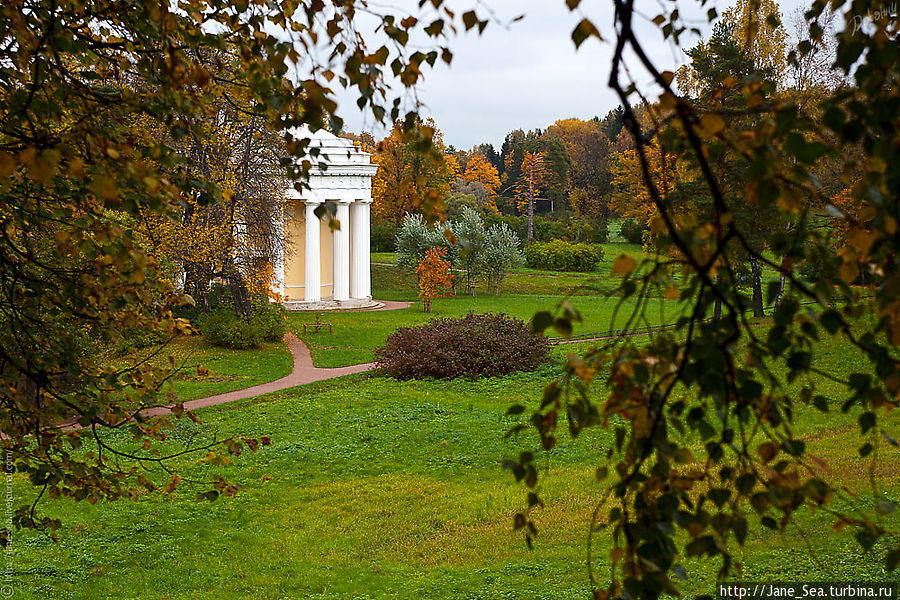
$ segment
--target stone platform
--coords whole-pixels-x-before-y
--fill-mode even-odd
[[[352,299],[344,301],[337,301],[330,298],[325,298],[318,302],[307,302],[300,300],[290,300],[282,303],[285,309],[289,311],[302,311],[306,312],[325,311],[354,310],[366,309],[373,310],[383,307],[384,303],[370,298],[362,299]]]

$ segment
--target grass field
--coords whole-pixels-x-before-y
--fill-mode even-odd
[[[320,383],[271,396],[200,411],[205,427],[179,422],[173,436],[173,447],[207,431],[271,436],[272,445],[256,454],[243,453],[229,467],[213,467],[197,461],[182,461],[181,471],[195,478],[221,473],[246,488],[237,497],[197,503],[188,487],[172,500],[151,493],[137,503],[74,505],[66,501],[51,507],[66,522],[58,544],[30,532],[16,535],[12,557],[23,598],[584,598],[584,536],[598,488],[592,482],[593,464],[612,442],[607,432],[595,431],[576,440],[562,439],[559,448],[543,457],[547,507],[536,516],[541,532],[533,552],[510,529],[512,514],[524,505],[524,492],[500,466],[500,461],[534,445],[533,436],[505,440],[503,434],[515,421],[503,414],[512,401],[534,406],[554,368],[550,364],[541,371],[478,382],[400,382],[366,375]],[[884,580],[877,554],[862,555],[850,537],[833,532],[830,519],[802,513],[799,528],[784,536],[756,529],[744,551],[745,579]],[[810,450],[831,463],[839,483],[858,485],[864,464],[848,456],[851,416],[824,417],[810,409],[800,408],[800,422],[810,429]],[[689,594],[712,591],[714,569],[709,563],[687,562]],[[874,474],[883,494],[897,498],[897,465]],[[879,498],[860,496],[859,503],[868,507]]]
[[[355,375],[198,411],[204,425],[178,420],[168,444],[171,450],[230,435],[268,436],[272,443],[255,454],[245,452],[226,466],[213,466],[193,455],[176,463],[185,480],[223,475],[244,488],[236,497],[198,503],[193,497],[200,488],[186,483],[173,498],[150,492],[135,502],[76,504],[68,500],[46,504],[47,510],[64,521],[58,544],[32,532],[15,532],[9,553],[16,598],[148,598],[157,599],[253,598],[372,599],[549,599],[586,598],[585,542],[590,516],[600,495],[594,469],[612,443],[612,433],[597,428],[572,441],[563,434],[556,450],[540,454],[545,507],[535,515],[540,532],[532,552],[511,528],[512,516],[525,505],[525,491],[501,465],[501,461],[537,446],[533,433],[507,438],[503,434],[521,418],[504,415],[512,402],[536,407],[544,385],[556,376],[563,354],[584,348],[582,344],[555,348],[552,361],[535,372],[481,380],[399,382],[373,374]],[[805,511],[797,515],[797,526],[783,534],[752,528],[741,556],[744,580],[898,581],[881,570],[883,543],[865,555],[849,534],[832,530],[833,516]],[[810,452],[829,464],[828,479],[861,493],[848,508],[870,508],[883,499],[900,499],[900,461],[883,454],[876,470],[856,455],[859,440],[856,414],[826,413],[798,403],[795,423]],[[431,318],[415,309],[361,314],[329,313],[335,332],[306,335],[318,366],[336,366],[371,360],[371,352],[394,328]],[[228,381],[175,381],[179,393],[206,395],[213,386],[240,387],[279,376],[289,365],[289,354],[280,344],[245,353],[228,353],[205,348],[194,338],[180,348],[191,364],[204,364]],[[443,299],[434,304],[438,316],[460,315],[469,310],[504,312],[526,319],[536,310],[551,309],[562,298],[559,294]],[[597,295],[572,299],[584,317],[583,332],[608,329],[616,300]],[[840,343],[826,340],[815,364],[836,375],[863,367],[861,357]],[[684,561],[688,576],[683,594],[713,593],[716,565],[708,561]],[[646,312],[648,322],[670,321],[678,306],[655,299]],[[14,475],[12,492],[18,504],[33,500],[32,487]],[[106,440],[128,450],[134,445],[127,432],[104,433]],[[838,385],[822,380],[821,392],[840,399]],[[886,526],[898,529],[897,513],[882,517]],[[313,315],[290,315],[292,328]]]
[[[324,313],[321,318],[333,324],[332,334],[325,330],[315,333],[303,334],[300,324],[314,321],[313,315],[302,313],[289,314],[289,324],[310,348],[314,364],[321,367],[336,367],[372,361],[372,349],[384,344],[387,336],[399,327],[425,323],[432,318],[462,316],[469,312],[503,312],[528,322],[535,313],[544,310],[555,310],[565,296],[543,296],[508,295],[499,297],[489,296],[447,298],[435,300],[432,314],[424,313],[418,303],[406,309],[366,313],[365,319],[357,313]],[[581,313],[583,322],[576,327],[576,333],[598,332],[623,327],[628,323],[636,305],[633,301],[625,301],[618,310],[619,298],[596,297],[570,297],[571,304]],[[672,322],[677,319],[679,312],[677,303],[654,298],[646,307],[641,318],[632,320],[632,326],[654,325]]]
[[[293,365],[292,355],[284,343],[263,343],[261,348],[250,350],[223,350],[206,344],[201,336],[189,336],[175,339],[164,347],[153,347],[135,352],[122,360],[129,364],[138,363],[148,358],[150,363],[169,367],[169,357],[174,358],[178,371],[163,387],[163,392],[173,391],[183,401],[224,393],[253,386],[275,380],[285,376],[291,372]]]

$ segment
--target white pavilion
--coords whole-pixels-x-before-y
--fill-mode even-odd
[[[352,141],[338,137],[324,130],[315,133],[303,135],[311,137],[310,148],[319,148],[319,156],[309,156],[313,166],[310,173],[309,188],[301,192],[289,190],[285,215],[281,225],[284,243],[274,266],[277,291],[282,297],[286,308],[296,310],[315,310],[372,306],[370,259],[370,209],[372,201],[372,181],[378,166],[371,163],[369,154],[356,148]],[[331,229],[327,218],[319,219],[315,214],[316,208],[327,201],[337,205],[335,218],[340,222],[340,229]]]

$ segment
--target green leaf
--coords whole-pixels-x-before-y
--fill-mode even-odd
[[[861,428],[861,433],[864,434],[874,427],[876,423],[876,416],[874,412],[870,411],[864,413],[859,417],[858,421]]]
[[[554,321],[553,327],[556,332],[565,337],[571,337],[573,330],[573,326],[571,322],[568,318],[560,317]]]
[[[894,571],[897,567],[898,563],[900,563],[900,549],[895,549],[888,552],[885,558],[885,570],[889,572]]]
[[[542,311],[537,313],[532,317],[531,326],[532,332],[537,333],[541,333],[554,323],[553,315],[548,311]]]
[[[892,514],[896,509],[896,504],[892,502],[888,501],[879,501],[876,506],[876,511],[880,514],[885,515]]]

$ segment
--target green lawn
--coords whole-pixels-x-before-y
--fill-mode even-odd
[[[364,319],[357,313],[321,313],[321,320],[333,323],[333,331],[322,330],[317,333],[303,334],[301,324],[314,321],[314,315],[307,313],[294,313],[289,315],[289,326],[309,346],[315,366],[336,367],[372,361],[375,347],[383,345],[388,335],[399,327],[422,324],[435,317],[459,317],[470,311],[478,313],[491,312],[503,312],[528,322],[537,311],[554,310],[566,296],[543,296],[505,295],[471,297],[464,296],[434,300],[432,314],[424,313],[418,303],[407,309],[366,313]],[[573,297],[568,300],[582,314],[583,323],[576,325],[576,333],[607,331],[611,328],[622,327],[628,324],[636,306],[633,301],[624,301],[616,314],[620,299],[598,297]],[[677,303],[654,298],[644,307],[643,316],[632,320],[632,326],[656,325],[676,321],[679,312]]]
[[[544,385],[556,376],[565,354],[584,350],[586,343],[554,347],[551,362],[534,372],[476,381],[397,381],[369,372],[197,411],[204,424],[176,421],[168,445],[169,451],[232,435],[269,436],[272,445],[234,457],[228,466],[214,466],[192,454],[175,463],[186,481],[202,481],[221,474],[243,488],[236,497],[196,502],[197,484],[185,483],[173,498],[150,492],[135,502],[76,504],[68,500],[43,505],[63,522],[58,544],[33,532],[16,532],[8,555],[16,598],[134,598],[167,599],[244,598],[381,599],[549,599],[586,597],[585,537],[600,489],[593,476],[613,442],[611,432],[597,428],[572,441],[563,433],[554,451],[539,454],[545,507],[535,514],[540,532],[532,552],[511,528],[513,514],[525,507],[525,492],[500,463],[538,445],[532,431],[507,439],[503,434],[523,417],[505,416],[511,403],[536,407]],[[753,527],[741,553],[744,580],[885,581],[881,566],[884,544],[864,555],[847,531],[836,533],[830,514],[801,511],[786,534]],[[553,309],[564,297],[558,293],[465,297],[435,301],[435,313],[426,316],[419,308],[369,313],[325,313],[335,331],[305,335],[317,365],[330,367],[369,361],[375,348],[397,327],[421,323],[435,316],[459,316],[470,310],[504,312],[527,320],[537,310]],[[882,499],[900,499],[900,464],[895,449],[883,445],[877,470],[859,456],[858,414],[823,413],[798,403],[795,424],[810,453],[827,461],[831,481],[861,492],[851,508],[870,509]],[[185,399],[273,380],[290,371],[290,356],[283,344],[270,344],[257,351],[228,352],[205,347],[198,338],[186,338],[166,350],[189,367],[171,385]],[[635,305],[625,302],[619,317],[612,317],[618,299],[596,294],[569,298],[585,319],[575,333],[621,327]],[[864,367],[861,357],[838,342],[826,341],[817,355],[815,365],[836,375]],[[684,594],[712,593],[717,563],[695,560],[683,562],[689,575]],[[678,303],[652,299],[638,325],[672,322],[678,315]],[[561,287],[580,276],[521,271],[520,287],[541,276]],[[12,476],[15,506],[33,501],[33,488],[18,476]],[[135,445],[126,431],[104,433],[106,441],[129,451]],[[822,379],[819,391],[837,400],[843,395],[837,384]],[[291,329],[314,319],[313,314],[290,314]],[[881,518],[896,531],[900,524],[897,513]],[[380,291],[410,298],[400,287]],[[209,376],[196,376],[200,364],[210,369]],[[885,419],[888,432],[898,438],[898,429]],[[165,482],[169,475],[158,470],[153,477]],[[600,536],[598,556],[609,542]]]
[[[178,464],[184,476],[200,480],[221,473],[245,488],[237,497],[197,503],[188,485],[173,500],[149,493],[139,501],[92,505],[63,501],[47,507],[65,521],[58,544],[26,531],[15,535],[11,558],[20,598],[523,598],[580,598],[585,596],[584,537],[598,489],[593,482],[594,466],[612,442],[609,432],[593,431],[574,441],[563,436],[558,448],[540,458],[545,469],[542,493],[548,505],[536,515],[541,534],[532,552],[511,529],[511,516],[524,505],[525,493],[500,466],[500,461],[536,444],[532,433],[506,440],[503,434],[517,419],[503,415],[513,401],[535,407],[543,384],[555,374],[553,364],[537,372],[474,382],[401,382],[369,375],[358,375],[199,411],[205,426],[179,421],[173,433],[173,449],[210,433],[269,436],[273,444],[254,454],[245,452],[226,467],[213,467],[192,457]],[[848,535],[834,532],[828,515],[801,513],[798,527],[783,535],[752,529],[744,555],[746,580],[884,580],[877,553],[862,554]],[[829,462],[838,481],[856,487],[864,484],[865,463],[848,454],[853,416],[829,416],[801,406],[798,419],[809,431],[810,451]],[[704,561],[687,561],[687,595],[712,591],[715,566]],[[883,493],[895,500],[899,491],[897,461],[873,474]],[[129,448],[125,432],[109,437]],[[862,494],[858,504],[870,507],[876,499]],[[28,488],[16,478],[16,495]],[[810,541],[816,553],[808,554],[805,542]]]
[[[149,363],[169,367],[171,357],[175,359],[175,364],[179,369],[163,388],[163,392],[172,391],[183,401],[229,392],[276,380],[289,374],[293,367],[293,357],[284,342],[272,343],[264,342],[260,348],[251,350],[226,350],[206,344],[201,336],[181,337],[162,347],[156,346],[137,351],[120,360],[126,364],[138,363],[149,357]]]

